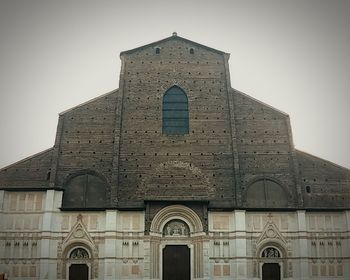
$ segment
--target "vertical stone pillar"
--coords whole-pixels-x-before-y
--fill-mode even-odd
[[[0,212],[3,212],[4,204],[4,198],[5,192],[4,190],[0,190]]]
[[[350,230],[350,210],[347,210],[346,212],[345,210],[346,227],[348,234],[346,235],[348,235],[346,239],[344,239],[344,242],[347,244],[342,245],[343,267],[343,275],[345,278],[343,279],[350,279],[350,236],[349,238]]]
[[[57,279],[57,261],[53,261],[53,259],[57,259],[57,243],[55,247],[52,239],[52,227],[54,226],[53,217],[53,213],[58,210],[59,205],[56,205],[55,196],[55,190],[47,190],[44,208],[44,213],[42,217],[42,228],[41,226],[42,237],[40,243],[40,279]]]
[[[115,210],[107,210],[106,213],[106,218],[105,222],[106,222],[105,245],[105,253],[104,266],[105,268],[104,275],[103,279],[116,279],[116,269],[117,265],[115,257],[116,257],[116,243],[117,221],[117,211]]]
[[[306,223],[306,214],[305,210],[298,210],[297,213],[298,228],[299,234],[299,252],[298,256],[300,260],[299,263],[299,275],[292,275],[295,277],[302,280],[303,279],[308,279],[309,275],[308,258],[307,230]],[[296,273],[295,270],[294,273]]]
[[[3,221],[4,221],[4,217],[5,218],[3,213],[4,209],[4,200],[5,192],[4,190],[0,190],[0,220]],[[6,227],[6,223],[5,222],[1,223],[3,224],[3,228],[0,229],[1,231],[5,230]]]
[[[348,229],[346,230],[350,232],[350,210],[346,210],[348,211],[345,211],[346,224],[347,226],[346,228]]]
[[[210,243],[209,239],[205,238],[203,241],[203,279],[210,279],[210,264],[209,255],[210,247]]]
[[[235,231],[236,237],[235,241],[236,253],[236,275],[235,279],[246,279],[247,271],[247,261],[246,238],[246,214],[245,210],[236,210],[234,211],[235,219]]]

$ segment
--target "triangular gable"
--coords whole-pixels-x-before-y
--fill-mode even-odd
[[[258,245],[262,243],[267,243],[265,242],[274,241],[274,242],[277,240],[281,243],[285,245],[287,245],[287,241],[283,236],[276,225],[275,224],[272,220],[273,219],[269,219],[256,243]]]
[[[165,42],[172,40],[177,40],[185,42],[214,52],[221,54],[226,54],[225,52],[206,46],[198,43],[179,36],[174,32],[172,36],[168,37],[158,41],[145,45],[129,50],[121,52],[120,54],[121,56],[124,54],[129,54],[140,50],[145,49],[149,47],[156,46]]]
[[[64,247],[69,244],[82,242],[83,241],[91,246],[91,249],[95,250],[97,248],[94,242],[87,229],[82,220],[83,217],[80,213],[77,217],[77,221],[73,227],[72,226],[71,230],[62,243],[63,247]]]

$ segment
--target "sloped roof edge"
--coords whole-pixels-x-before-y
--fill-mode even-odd
[[[187,43],[193,44],[195,45],[206,49],[220,54],[225,54],[229,55],[229,54],[219,50],[206,46],[196,42],[190,40],[179,36],[177,35],[173,35],[169,37],[167,37],[158,41],[153,42],[136,48],[124,51],[121,52],[120,55],[121,56],[125,54],[129,54],[136,51],[147,48],[151,46],[163,43],[170,40],[177,39],[183,41]]]
[[[300,149],[295,149],[296,152],[304,155],[310,157],[314,158],[314,159],[323,161],[328,163],[329,164],[334,166],[345,170],[349,172],[350,172],[350,169],[346,167],[340,165],[326,159],[324,159],[309,153],[304,151],[298,150]]]
[[[116,89],[115,89],[106,93],[93,98],[80,104],[70,108],[60,113],[59,112],[59,116],[63,115],[78,108],[88,104],[99,99],[100,98],[104,97],[110,94],[117,92],[120,89],[118,88]]]
[[[6,170],[7,169],[16,165],[32,159],[33,158],[34,158],[49,152],[53,150],[54,148],[52,147],[47,149],[32,155],[18,161],[11,164],[0,169],[0,171]]]
[[[238,93],[250,99],[251,99],[256,102],[271,109],[272,110],[285,116],[285,117],[289,117],[289,114],[286,113],[268,104],[253,97],[245,93],[234,88],[231,88],[233,91]]]

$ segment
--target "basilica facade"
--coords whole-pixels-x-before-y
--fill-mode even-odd
[[[183,38],[174,34],[168,38],[121,53],[121,67],[119,88],[60,114],[54,147],[2,169],[0,175],[0,276],[9,279],[65,279],[70,280],[135,279],[191,280],[198,279],[252,279],[256,280],[303,279],[350,279],[350,170],[294,148],[289,116],[231,87],[228,63],[229,54]]]

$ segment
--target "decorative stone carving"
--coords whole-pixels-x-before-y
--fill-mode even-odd
[[[187,224],[181,220],[171,220],[164,226],[163,231],[163,236],[185,236],[189,236],[190,232],[189,228]]]
[[[280,254],[280,253],[277,249],[272,247],[267,247],[269,248],[264,249],[262,252],[261,256],[265,258],[277,258],[281,257]]]
[[[88,253],[85,249],[81,248],[77,248],[75,249],[71,252],[70,257],[72,259],[87,259],[89,258],[89,254]]]
[[[287,240],[282,234],[276,225],[273,221],[273,217],[271,213],[268,215],[268,219],[261,234],[253,245],[252,248],[254,256],[255,255],[259,258],[261,258],[260,261],[265,262],[264,259],[269,258],[268,262],[282,262],[284,267],[283,272],[283,277],[288,277],[290,271],[286,257],[290,257],[292,252],[290,240]],[[258,268],[256,268],[256,272],[258,272]]]
[[[270,241],[276,242],[276,241],[285,247],[287,246],[287,241],[283,236],[276,225],[274,223],[271,219],[269,219],[256,243],[257,245]]]
[[[161,233],[165,230],[163,224],[167,221],[171,220],[180,216],[182,221],[186,221],[186,225],[189,227],[191,234],[196,233],[203,233],[203,226],[201,220],[197,214],[191,209],[185,206],[181,205],[172,205],[163,208],[155,215],[151,223],[150,230],[151,233]]]
[[[66,279],[66,267],[68,263],[74,260],[92,264],[91,265],[91,274],[92,278],[98,278],[98,248],[96,243],[90,235],[83,221],[83,217],[80,213],[77,217],[77,221],[68,234],[62,241],[58,243],[57,254],[58,259],[63,260],[60,262],[58,262],[57,269],[57,279]],[[89,257],[87,250],[91,253]]]

